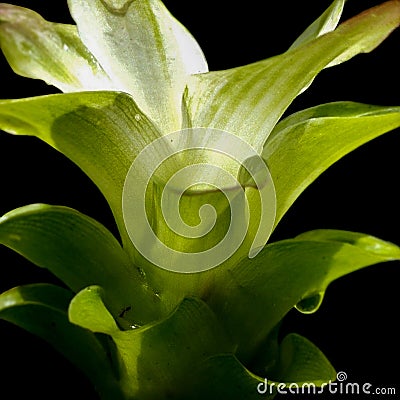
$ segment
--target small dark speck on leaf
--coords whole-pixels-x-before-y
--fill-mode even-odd
[[[126,313],[132,309],[132,307],[131,306],[127,306],[127,307],[123,309],[119,315],[120,318],[123,318]]]

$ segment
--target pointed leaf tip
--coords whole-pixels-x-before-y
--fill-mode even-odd
[[[371,9],[341,24],[334,30],[307,42],[280,55],[251,64],[223,71],[218,71],[192,76],[188,84],[187,103],[193,126],[205,126],[227,131],[242,138],[260,152],[272,130],[287,108],[300,93],[310,86],[314,79],[323,69],[346,61],[358,54],[371,51],[379,45],[400,23],[400,10],[399,1],[390,1]]]
[[[29,9],[8,4],[0,4],[0,46],[7,60],[15,73],[26,77],[43,80],[47,83],[55,86],[65,92],[72,92],[84,90],[111,90],[115,89],[114,85],[90,52],[86,48],[79,38],[76,27],[72,25],[51,23],[42,18],[39,14]]]
[[[269,167],[274,181],[277,198],[277,211],[276,224],[278,224],[282,217],[305,189],[309,185],[322,173],[345,155],[371,140],[400,126],[400,107],[373,106],[354,102],[337,102],[324,104],[300,111],[285,118],[276,125],[265,145],[262,155]]]
[[[327,10],[305,30],[296,40],[289,49],[293,49],[307,43],[320,36],[324,34],[334,30],[339,22],[343,11],[344,5],[346,0],[335,0]]]

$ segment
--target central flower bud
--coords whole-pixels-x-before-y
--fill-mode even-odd
[[[225,263],[235,262],[246,256],[253,257],[260,251],[267,241],[275,223],[275,193],[272,179],[264,162],[254,149],[237,136],[216,129],[192,128],[175,132],[157,139],[143,149],[134,161],[126,177],[123,194],[123,212],[127,231],[134,245],[141,255],[153,264],[165,269],[177,272],[190,273],[205,271]]]

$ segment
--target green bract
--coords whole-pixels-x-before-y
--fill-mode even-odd
[[[281,119],[291,102],[308,87],[321,70],[341,63],[358,54],[375,49],[400,23],[400,1],[394,0],[382,4],[338,25],[345,0],[336,0],[283,54],[244,66],[221,71],[208,71],[206,60],[195,39],[158,0],[68,0],[68,5],[76,26],[48,22],[31,10],[0,3],[0,46],[15,73],[45,81],[65,93],[0,102],[0,129],[13,134],[36,136],[68,157],[90,177],[107,199],[119,231],[121,242],[96,220],[68,207],[40,204],[28,205],[5,214],[0,220],[0,242],[58,277],[68,289],[45,283],[16,287],[0,295],[0,317],[44,338],[85,372],[103,399],[258,399],[266,377],[270,383],[313,383],[318,386],[336,378],[336,372],[324,355],[308,340],[294,333],[279,341],[279,323],[294,306],[303,313],[316,312],[331,281],[369,265],[400,259],[400,247],[365,234],[334,230],[310,231],[294,238],[266,244],[269,235],[300,194],[328,167],[361,145],[400,126],[400,106],[374,106],[347,101],[318,105]],[[224,237],[228,237],[227,246],[207,258]],[[132,215],[132,209],[146,219],[146,225]],[[199,266],[205,259],[216,262],[210,267]],[[272,388],[263,398],[273,398],[277,391]],[[146,209],[136,208],[142,198]]]

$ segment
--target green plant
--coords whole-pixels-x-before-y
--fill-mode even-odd
[[[207,73],[205,61],[196,43],[170,16],[159,1],[135,1],[117,12],[105,4],[121,5],[125,2],[69,2],[82,39],[93,55],[81,44],[74,27],[48,24],[30,11],[3,4],[0,8],[0,37],[2,49],[15,71],[28,77],[41,78],[67,92],[78,92],[19,100],[5,100],[0,103],[0,128],[15,134],[36,135],[66,155],[89,175],[106,196],[118,225],[123,247],[98,223],[76,211],[61,206],[33,205],[12,211],[1,219],[0,241],[42,267],[48,268],[68,286],[67,290],[48,284],[24,286],[5,292],[1,298],[1,317],[44,337],[86,372],[103,398],[258,398],[257,385],[264,380],[248,372],[277,381],[322,383],[335,378],[335,370],[314,345],[298,335],[289,335],[280,343],[277,337],[280,321],[294,305],[305,313],[317,310],[327,285],[334,279],[365,266],[399,258],[399,247],[363,234],[339,231],[315,231],[268,245],[254,258],[248,258],[261,220],[260,206],[275,209],[277,218],[264,221],[275,226],[297,197],[318,175],[345,154],[373,138],[400,126],[399,108],[344,102],[316,106],[278,121],[293,99],[305,89],[321,69],[344,61],[356,54],[374,49],[399,23],[399,1],[390,1],[336,28],[345,1],[335,1],[326,13],[283,55],[236,69]],[[175,139],[181,140],[184,134],[198,134],[183,146],[187,149],[199,138],[203,150],[182,152],[176,164],[166,163],[166,170],[159,170],[146,193],[152,207],[146,211],[159,238],[176,250],[198,252],[212,246],[226,234],[230,211],[222,192],[202,187],[182,192],[180,210],[185,220],[196,226],[200,206],[210,202],[218,212],[218,228],[201,241],[173,234],[160,217],[160,188],[172,195],[174,190],[164,186],[165,181],[179,169],[202,161],[206,165],[193,182],[201,182],[210,175],[210,165],[218,165],[238,176],[237,194],[243,187],[250,206],[249,226],[243,243],[232,256],[214,268],[189,274],[204,267],[184,264],[179,253],[166,269],[150,264],[130,241],[131,220],[124,219],[123,188],[133,184],[128,178],[131,165],[147,144],[155,155],[165,149],[154,148],[154,140],[163,134],[169,140],[162,142],[169,152],[170,132],[179,131]],[[208,140],[210,131],[220,139],[241,137],[238,147],[247,151],[246,143],[255,149],[252,159],[261,154],[272,174],[276,196],[269,192],[266,205],[259,194],[263,187],[271,188],[271,182],[257,182],[260,165],[243,161],[239,167],[216,154],[216,144]],[[116,44],[124,50],[119,53],[102,29],[106,18],[116,36],[120,33],[121,19],[131,18],[132,40],[141,33],[140,42],[132,44],[122,33]],[[90,7],[104,14],[100,19],[90,17]],[[140,56],[131,64],[130,44]],[[242,168],[249,167],[253,180]],[[106,52],[117,51],[112,60]],[[223,189],[228,186],[223,179],[219,182]],[[140,169],[132,170],[140,179]],[[170,202],[163,211],[173,209]]]

